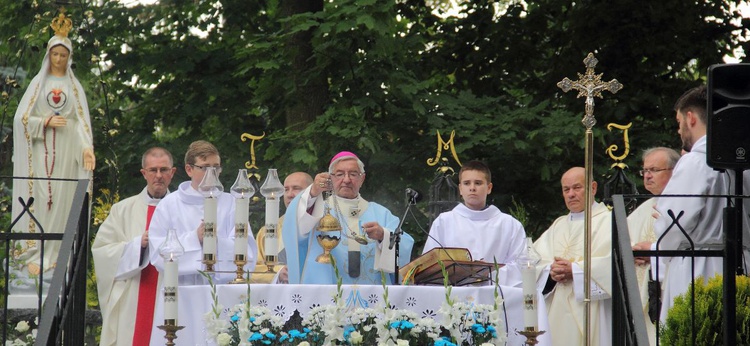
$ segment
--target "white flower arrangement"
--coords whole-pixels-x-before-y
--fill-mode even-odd
[[[21,346],[34,345],[36,339],[37,333],[37,329],[33,327],[34,326],[38,325],[38,317],[34,322],[32,326],[32,324],[24,320],[19,321],[16,326],[11,329],[15,331],[15,333],[10,331],[10,329],[6,341],[6,345],[13,346]]]
[[[333,304],[314,307],[302,320],[302,330],[283,330],[284,321],[267,308],[249,305],[249,285],[246,303],[236,305],[227,311],[228,321],[221,318],[222,309],[215,298],[213,310],[204,315],[207,331],[219,346],[252,345],[309,346],[334,345],[363,345],[394,346],[417,345],[453,346],[473,345],[486,346],[502,344],[507,338],[506,331],[496,329],[504,324],[502,318],[502,300],[496,292],[494,305],[458,302],[451,295],[450,286],[446,286],[445,302],[439,311],[443,319],[443,324],[430,317],[421,317],[413,311],[392,308],[388,299],[388,289],[384,280],[383,303],[377,308],[347,308],[342,298],[341,280],[338,281],[337,290],[333,297]],[[448,336],[441,336],[447,330]]]

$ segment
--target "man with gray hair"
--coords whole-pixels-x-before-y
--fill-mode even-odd
[[[144,345],[149,343],[152,329],[153,313],[157,290],[158,271],[149,263],[149,224],[154,211],[158,203],[169,194],[169,185],[176,171],[171,153],[162,147],[152,147],[143,154],[141,173],[148,184],[139,194],[115,203],[97,233],[91,249],[95,267],[99,300],[102,314],[102,327],[100,345]]]
[[[282,230],[287,259],[289,284],[336,284],[337,278],[331,264],[315,261],[324,251],[317,238],[324,237],[329,233],[340,238],[340,243],[329,252],[335,259],[339,274],[344,284],[382,284],[381,273],[388,273],[390,278],[387,283],[392,284],[396,278],[391,275],[395,272],[395,253],[396,247],[391,245],[391,235],[398,229],[399,219],[387,209],[379,204],[365,200],[360,194],[360,189],[365,180],[364,164],[354,153],[343,151],[334,156],[330,162],[328,172],[321,172],[314,177],[312,184],[294,198],[288,207]],[[331,207],[330,212],[341,223],[341,232],[320,232],[316,226],[326,212],[326,206]],[[398,248],[400,252],[399,267],[409,263],[413,242],[412,237],[404,233]],[[327,191],[332,191],[333,195],[326,200],[322,194]]]
[[[643,179],[645,188],[653,195],[660,195],[671,178],[673,169],[681,155],[676,150],[665,147],[654,147],[644,151],[642,156],[643,167],[639,172]],[[656,198],[650,198],[644,202],[633,212],[628,217],[628,227],[631,243],[647,242],[652,243],[656,241],[653,225],[658,214],[655,209]],[[642,258],[636,258],[636,275],[644,314],[648,318],[649,306],[649,296],[648,288],[650,264]],[[655,324],[646,322],[647,330],[651,344],[655,344]],[[650,299],[658,299],[657,296]]]

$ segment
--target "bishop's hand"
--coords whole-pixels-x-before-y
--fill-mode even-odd
[[[331,177],[329,173],[325,172],[321,172],[316,175],[314,179],[313,183],[311,187],[310,194],[311,197],[315,197],[319,196],[323,192],[332,190]]]

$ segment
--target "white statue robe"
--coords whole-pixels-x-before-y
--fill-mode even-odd
[[[540,291],[544,288],[549,278],[550,266],[556,256],[572,261],[573,280],[562,284],[558,282],[551,291],[544,296],[548,313],[553,344],[563,346],[584,344],[584,283],[584,224],[583,213],[572,213],[558,218],[533,245],[542,258],[536,269],[540,274],[537,283]],[[591,343],[596,346],[611,345],[611,267],[611,213],[603,203],[596,203],[592,206],[591,267]]]
[[[723,249],[723,210],[726,206],[726,199],[702,197],[698,198],[673,198],[666,197],[657,199],[657,209],[661,216],[655,221],[654,228],[657,240],[672,225],[672,219],[668,213],[670,209],[675,216],[684,213],[678,222],[691,238],[696,250],[707,249]],[[661,195],[677,194],[708,195],[734,194],[735,173],[731,171],[721,173],[708,166],[706,162],[706,135],[695,142],[690,152],[682,156],[674,168],[673,174]],[[661,263],[665,263],[666,268],[659,268],[659,274],[664,276],[660,321],[666,321],[668,309],[672,307],[674,298],[686,292],[692,280],[690,257],[677,257],[671,258],[663,257]],[[694,262],[695,278],[702,276],[705,281],[718,274],[723,274],[723,259],[719,257],[695,257]],[[659,244],[658,250],[688,250],[688,241],[677,227],[673,226]],[[750,237],[747,210],[748,200],[744,198],[744,209],[742,214],[745,269],[750,259]],[[743,181],[744,192],[750,189],[750,172],[745,171]],[[655,242],[651,249],[657,249]]]
[[[653,227],[655,219],[653,215],[656,212],[654,208],[656,201],[655,197],[645,201],[640,205],[627,217],[628,227],[631,243],[631,245],[645,241],[653,243],[656,239]],[[649,298],[648,291],[649,271],[651,267],[650,263],[645,265],[636,265],[635,269],[639,292],[642,304],[642,310],[644,314],[649,341],[651,345],[655,345],[656,341],[655,328],[655,324],[651,322],[648,312],[648,306]]]
[[[49,50],[44,58],[40,72],[32,80],[22,98],[14,117],[13,130],[14,140],[13,163],[13,175],[19,177],[89,179],[88,192],[92,192],[92,172],[83,168],[83,149],[94,149],[90,118],[85,92],[70,68],[73,58],[69,57],[66,75],[62,77],[49,75]],[[12,213],[14,220],[21,212],[22,208],[18,200],[19,196],[25,201],[30,197],[34,197],[32,212],[46,233],[63,233],[72,204],[76,182],[28,180],[13,179]],[[39,241],[22,241],[20,250],[11,253],[19,268],[25,268],[32,277],[40,273],[40,254]],[[55,267],[61,241],[47,241],[45,245],[43,270],[47,271]],[[25,214],[14,227],[14,231],[34,233],[39,233],[38,226]],[[55,113],[67,119],[67,125],[55,129],[45,126],[46,119]],[[72,52],[69,40],[55,36],[49,41],[48,50],[58,45],[62,45]],[[44,280],[51,280],[51,272]]]
[[[383,206],[373,202],[367,202],[359,196],[353,200],[338,198],[337,202],[333,202],[334,196],[327,201],[332,209],[330,213],[342,223],[341,241],[331,252],[335,259],[343,284],[382,284],[381,272],[388,273],[388,284],[393,284],[395,267],[395,246],[389,249],[391,233],[398,227],[399,219]],[[322,247],[318,244],[317,235],[321,233],[315,229],[318,222],[325,214],[323,198],[311,198],[309,185],[302,193],[298,194],[288,207],[283,228],[283,239],[285,246],[290,284],[336,284],[336,277],[331,265],[316,262],[317,256],[323,253]],[[381,243],[371,240],[365,246],[355,242],[345,232],[356,232],[361,234],[361,224],[376,220],[384,230],[384,237]],[[399,266],[404,266],[409,262],[414,240],[409,234],[403,232],[399,245]],[[350,249],[358,249],[360,253],[360,272],[358,277],[349,276],[348,270]],[[335,211],[337,203],[343,216]],[[335,236],[339,236],[339,232],[330,232]]]
[[[141,238],[147,226],[147,213],[150,205],[155,205],[161,200],[150,198],[145,188],[141,193],[114,204],[108,216],[99,228],[92,246],[92,252],[97,280],[98,297],[103,320],[100,345],[132,345],[137,309],[141,272],[149,263],[149,248],[141,249]]]
[[[500,285],[517,286],[521,285],[520,271],[510,270],[518,256],[524,252],[526,233],[520,222],[511,216],[502,212],[496,207],[491,205],[480,211],[471,210],[463,204],[459,204],[451,210],[440,214],[433,222],[430,229],[430,233],[423,250],[423,254],[436,247],[446,247],[465,248],[469,250],[473,259],[491,263],[506,264],[499,272],[499,281]]]
[[[202,263],[203,250],[196,231],[204,218],[204,197],[187,182],[180,183],[178,190],[164,198],[154,212],[149,231],[150,257],[151,262],[160,273],[160,285],[164,268],[163,259],[159,253],[159,246],[165,241],[168,229],[175,229],[179,240],[185,251],[178,259],[179,285],[199,285],[208,284],[207,280],[197,271],[205,269]],[[237,267],[234,263],[234,230],[235,200],[229,193],[221,193],[218,198],[216,234],[217,242],[217,261],[214,267],[215,272],[227,271],[227,273],[216,273],[213,278],[215,284],[227,283],[234,278]],[[252,271],[256,267],[257,246],[252,231],[248,228],[248,263],[243,267],[247,271]]]

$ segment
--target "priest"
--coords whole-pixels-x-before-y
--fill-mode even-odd
[[[158,276],[158,272],[149,262],[148,231],[150,220],[157,205],[169,192],[168,188],[176,169],[173,165],[172,155],[164,148],[154,147],[147,150],[142,157],[142,167],[140,171],[148,185],[138,194],[113,205],[108,216],[99,228],[92,246],[92,252],[97,280],[97,289],[102,317],[102,327],[100,345],[146,345],[150,342]]]
[[[538,274],[538,287],[544,294],[549,320],[555,322],[550,324],[551,339],[554,345],[583,345],[585,336],[584,311],[584,250],[585,168],[575,167],[568,170],[562,177],[561,182],[563,195],[569,214],[559,217],[534,243],[535,248],[542,258],[537,268]],[[604,204],[595,202],[591,209],[591,303],[591,337],[592,345],[611,345],[611,337],[611,213]],[[592,182],[591,189],[592,200],[596,192],[596,182]]]
[[[660,195],[671,178],[673,169],[681,155],[676,150],[665,147],[656,147],[645,150],[642,156],[643,168],[639,173],[643,178],[645,188],[653,195]],[[656,198],[650,198],[639,205],[637,209],[630,214],[627,219],[630,238],[635,250],[639,248],[635,244],[642,242],[654,242],[656,238],[653,227],[655,219],[659,216],[655,209]],[[646,319],[646,327],[651,345],[656,345],[655,320],[650,320],[649,311],[649,299],[660,299],[660,297],[649,297],[648,286],[651,268],[648,258],[636,258],[636,274],[644,315]]]
[[[469,250],[473,259],[492,263],[505,264],[513,263],[524,250],[526,234],[522,224],[512,216],[504,213],[493,205],[487,205],[487,197],[492,191],[491,173],[489,167],[479,161],[470,161],[463,165],[459,172],[459,191],[463,201],[450,211],[440,214],[432,223],[429,236],[424,246],[423,254],[437,247],[450,247],[465,248]],[[501,270],[499,279],[500,284],[514,286],[521,284],[520,273],[514,270],[510,271],[518,274],[509,276],[506,268]]]
[[[330,162],[328,172],[323,172],[316,175],[312,184],[296,197],[290,204],[285,215],[285,220],[282,231],[287,257],[289,284],[335,284],[337,280],[332,264],[318,263],[315,259],[323,253],[323,248],[319,245],[317,237],[322,233],[316,229],[318,222],[326,214],[326,206],[330,207],[330,212],[341,224],[341,232],[328,232],[330,236],[341,237],[340,243],[331,252],[334,258],[340,276],[344,284],[382,284],[381,273],[387,273],[387,283],[395,283],[395,246],[391,246],[392,238],[400,220],[387,209],[379,204],[365,200],[359,193],[366,176],[363,162],[352,152],[344,151],[335,155]],[[412,237],[405,233],[401,237],[399,247],[399,266],[405,265],[409,260],[414,241]],[[332,191],[333,195],[326,200],[322,194],[327,191]]]

